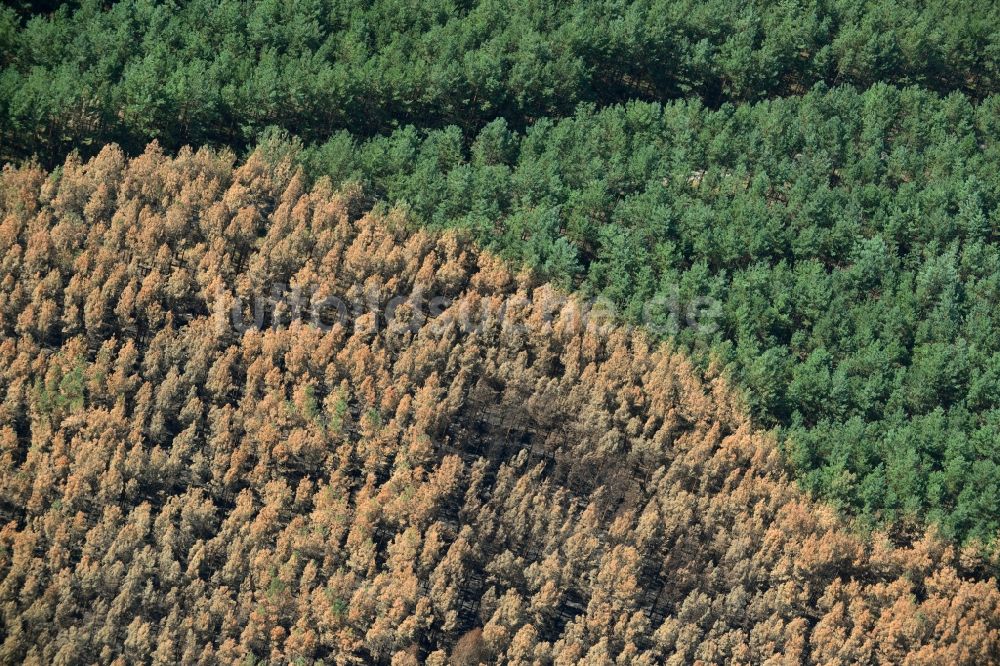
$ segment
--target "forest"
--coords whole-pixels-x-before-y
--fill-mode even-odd
[[[542,3],[519,0],[76,0],[19,0],[0,9],[0,664],[718,664],[1000,664],[1000,23],[995,3],[832,0],[604,0]]]
[[[22,2],[18,8],[0,8],[0,160],[36,154],[53,167],[73,148],[91,154],[110,140],[138,153],[154,138],[167,148],[214,143],[247,149],[268,126],[283,127],[309,141],[323,141],[340,129],[364,136],[411,124],[437,128],[454,125],[470,136],[491,120],[503,118],[519,130],[543,117],[570,115],[579,103],[606,105],[634,100],[700,99],[709,107],[803,93],[819,82],[867,87],[881,81],[942,92],[961,91],[977,99],[993,94],[1000,79],[1000,7],[970,0],[871,3],[860,0],[788,0],[780,3],[726,0],[660,0],[539,3],[521,0],[424,0],[420,2],[333,0],[202,0],[158,2],[81,0],[53,8],[51,2]]]
[[[238,166],[231,155],[185,149],[174,159],[154,148],[130,161],[115,147],[85,163],[71,157],[59,172],[7,168],[0,181],[1,239],[5,276],[0,293],[3,404],[0,557],[1,662],[30,664],[106,663],[679,664],[694,662],[987,663],[1000,651],[1000,591],[974,548],[959,549],[927,531],[859,538],[838,516],[797,489],[773,440],[746,420],[737,392],[720,375],[700,372],[680,349],[653,343],[645,333],[587,317],[586,305],[476,249],[463,233],[408,232],[404,211],[362,212],[358,189],[334,190],[326,178],[310,189],[289,161],[272,163],[260,151]],[[253,321],[250,295],[278,282],[309,294],[309,308],[333,297],[366,304],[319,327],[287,307],[288,296],[267,299],[263,318]],[[429,293],[451,299],[438,313],[420,305]],[[391,318],[377,305],[400,298]]]

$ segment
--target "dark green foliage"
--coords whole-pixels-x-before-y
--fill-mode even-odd
[[[719,354],[745,389],[759,423],[780,427],[806,486],[872,522],[931,519],[955,536],[991,539],[1000,525],[1000,327],[1000,222],[996,98],[975,105],[958,93],[942,98],[924,91],[878,85],[865,92],[819,88],[804,96],[712,111],[697,102],[581,108],[572,118],[538,121],[524,134],[515,134],[500,120],[485,127],[464,152],[457,127],[423,134],[411,128],[358,144],[345,134],[301,155],[310,171],[363,180],[376,195],[407,204],[420,221],[435,227],[464,226],[472,229],[482,244],[541,270],[557,282],[610,298],[626,316],[676,334],[699,354]],[[690,318],[691,307],[701,307],[701,317]]]
[[[146,0],[105,3],[88,0],[57,9],[54,3],[23,2],[0,13],[0,160],[35,154],[55,165],[66,151],[116,141],[135,153],[153,138],[169,149],[185,144],[217,143],[245,149],[268,126],[277,125],[309,141],[324,140],[339,129],[366,136],[412,123],[424,127],[456,126],[473,133],[500,116],[521,130],[539,117],[567,115],[582,101],[602,105],[633,99],[659,100],[697,96],[710,106],[803,92],[817,82],[867,85],[879,81],[921,85],[939,91],[962,90],[978,99],[996,88],[1000,56],[997,33],[1000,11],[990,2],[876,3],[842,0],[743,3],[732,0],[663,0],[557,3],[433,0],[427,2],[318,0],[245,2],[233,0],[156,3]]]

